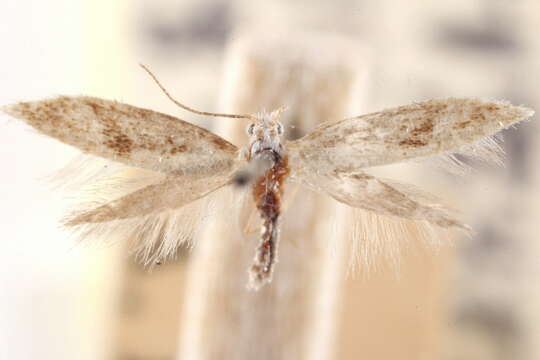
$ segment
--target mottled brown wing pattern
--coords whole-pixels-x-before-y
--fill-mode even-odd
[[[69,97],[63,96],[48,100],[18,103],[4,107],[3,111],[12,116],[23,120],[40,132],[73,146],[87,153],[123,163],[130,166],[138,167],[171,175],[196,174],[200,176],[208,176],[228,172],[236,160],[237,148],[222,138],[202,128],[165,114],[113,101],[90,97]]]
[[[361,171],[361,169],[416,158],[429,156],[462,149],[475,143],[491,143],[485,140],[500,130],[510,126],[532,115],[532,110],[500,102],[493,102],[474,99],[445,99],[427,101],[366,115],[323,124],[301,139],[288,143],[289,162],[293,179],[311,188],[329,195],[339,201],[355,208],[360,208],[377,214],[418,221],[425,221],[443,228],[468,228],[453,216],[450,211],[412,187],[400,186],[376,178]],[[490,156],[482,155],[486,160]]]
[[[4,107],[3,111],[12,116],[21,119],[42,133],[77,148],[87,154],[114,161],[114,167],[119,172],[102,176],[88,176],[89,179],[100,178],[100,184],[80,184],[89,188],[91,194],[81,191],[80,198],[91,195],[92,201],[78,203],[63,223],[84,237],[99,238],[103,239],[129,237],[145,263],[173,256],[182,243],[190,240],[193,233],[202,222],[209,195],[230,182],[236,172],[246,164],[246,160],[240,156],[237,147],[204,129],[168,115],[112,101],[89,97],[59,97],[49,100],[20,103]],[[100,173],[100,166],[90,173]],[[85,173],[88,167],[93,167],[85,163]],[[67,178],[76,178],[72,173]]]
[[[507,103],[474,99],[456,99],[432,100],[399,107],[361,116],[323,124],[304,137],[288,144],[290,165],[294,168],[326,174],[337,172],[353,173],[363,168],[389,164],[403,160],[434,155],[455,150],[482,140],[498,131],[524,119],[532,115],[532,110],[522,107],[513,106]]]

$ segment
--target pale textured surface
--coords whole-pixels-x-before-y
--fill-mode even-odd
[[[144,215],[124,219],[91,223],[93,222],[80,223],[70,228],[83,240],[87,240],[93,243],[99,241],[107,243],[111,241],[127,240],[129,244],[128,252],[135,254],[144,265],[150,265],[175,258],[179,249],[183,245],[190,246],[194,236],[213,219],[215,203],[220,202],[224,211],[230,211],[234,208],[232,198],[222,197],[229,194],[227,190],[223,189],[183,205],[182,207],[154,212]],[[89,210],[88,214],[94,214],[94,210]],[[174,193],[168,195],[174,197]]]
[[[468,227],[458,220],[450,210],[445,208],[434,199],[409,185],[400,187],[362,172],[357,172],[352,174],[340,173],[333,176],[303,177],[302,180],[306,181],[308,186],[332,196],[336,200],[355,208],[360,208],[379,215],[396,217],[410,220],[423,221],[444,228],[455,228],[468,229]],[[309,183],[312,178],[313,182]]]
[[[196,179],[187,176],[173,177],[161,176],[157,173],[145,172],[135,169],[128,169],[111,174],[105,174],[97,179],[93,176],[82,177],[81,182],[86,178],[95,180],[78,192],[78,199],[88,197],[93,200],[87,203],[79,202],[65,219],[65,225],[82,239],[92,243],[100,240],[108,242],[112,239],[127,239],[130,244],[130,251],[136,254],[145,265],[175,257],[178,250],[183,243],[191,241],[195,232],[204,226],[211,214],[214,197],[214,192],[230,182],[235,168],[228,174]],[[89,159],[84,162],[90,168],[93,163],[100,164],[100,159]]]
[[[83,152],[121,162],[128,165],[175,175],[191,174],[206,175],[215,175],[219,173],[228,173],[233,165],[237,150],[235,146],[204,129],[171,116],[113,101],[89,97],[65,97],[33,102],[23,102],[5,107],[2,110],[10,115],[23,120],[39,131],[65,143],[76,147]]]
[[[89,211],[84,212],[69,220],[66,224],[68,226],[73,226],[85,223],[93,223],[127,219],[180,208],[206,195],[229,182],[232,174],[227,174],[226,176],[216,177],[211,177],[193,180],[190,178],[181,177],[175,178],[168,178],[156,184],[149,185],[141,189]]]
[[[418,157],[424,157],[459,149],[464,146],[472,144],[532,115],[532,110],[500,102],[491,102],[474,99],[444,99],[416,103],[344,120],[325,123],[303,138],[293,142],[288,145],[291,166],[299,168],[305,167],[305,171],[326,174],[354,172],[362,168],[388,164]]]

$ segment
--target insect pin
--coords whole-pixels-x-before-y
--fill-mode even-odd
[[[174,117],[153,111],[99,98],[63,96],[41,101],[23,102],[3,107],[4,112],[25,122],[40,132],[89,154],[131,167],[147,170],[159,175],[156,180],[118,197],[71,214],[65,222],[65,226],[82,229],[85,235],[109,234],[116,229],[136,240],[147,261],[156,262],[173,254],[181,243],[189,238],[190,232],[180,228],[181,218],[188,215],[191,204],[230,184],[250,184],[253,201],[261,219],[260,238],[253,263],[249,270],[249,286],[255,290],[270,282],[276,262],[282,199],[287,181],[294,182],[329,196],[342,203],[380,215],[425,222],[443,228],[469,229],[450,210],[430,200],[416,189],[372,176],[365,172],[366,168],[437,155],[464,152],[486,158],[499,149],[490,136],[531,116],[534,112],[530,109],[505,102],[463,98],[431,100],[339,120],[329,120],[298,140],[286,141],[280,119],[283,109],[267,113],[235,115],[199,111],[186,106],[174,99],[147,68],[143,66],[170,100],[185,110],[201,115],[248,120],[248,148],[241,149],[209,131]],[[244,172],[251,167],[258,170]]]

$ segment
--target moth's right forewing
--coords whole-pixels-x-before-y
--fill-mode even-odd
[[[184,174],[205,176],[220,173],[226,173],[234,165],[237,148],[220,137],[202,128],[165,114],[113,101],[89,97],[67,97],[63,96],[48,100],[29,102],[23,102],[7,106],[2,109],[5,113],[23,120],[40,132],[79,149],[83,152],[123,163],[127,165],[155,171],[170,175],[180,175]]]

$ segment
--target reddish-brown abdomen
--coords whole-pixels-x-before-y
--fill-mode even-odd
[[[254,263],[250,270],[250,284],[252,288],[257,289],[265,283],[270,282],[274,265],[276,261],[278,234],[278,220],[281,209],[281,199],[283,192],[285,179],[289,172],[287,158],[276,155],[276,160],[271,168],[267,170],[263,176],[257,180],[253,187],[253,196],[262,221],[261,236],[260,242],[257,248]]]

